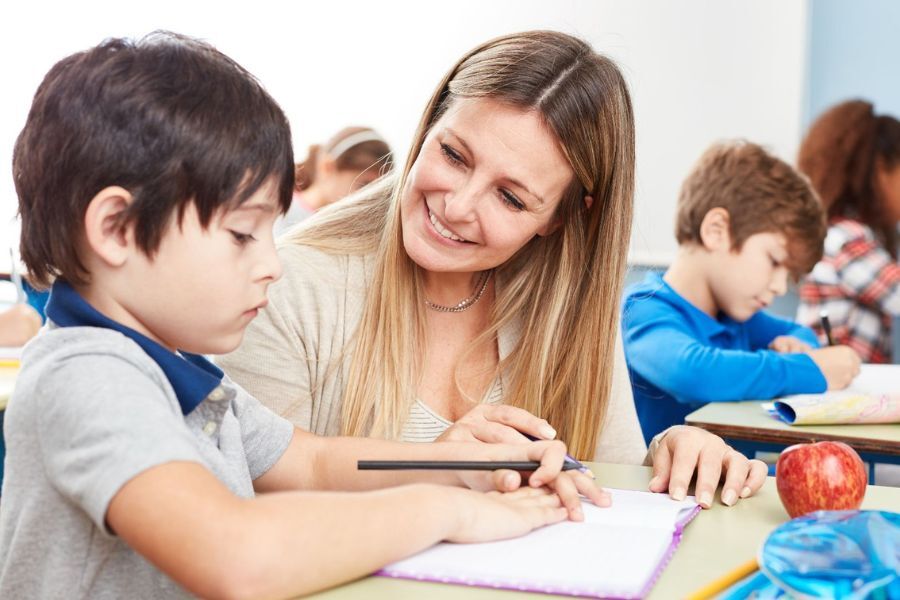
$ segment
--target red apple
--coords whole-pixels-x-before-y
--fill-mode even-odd
[[[867,474],[864,464],[855,450],[845,443],[825,441],[824,442],[799,444],[788,447],[779,456],[776,467],[776,481],[778,493],[785,508],[792,518],[818,510],[852,510],[860,507],[866,490]]]

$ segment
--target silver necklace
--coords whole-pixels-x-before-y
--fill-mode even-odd
[[[452,306],[446,306],[433,303],[426,298],[424,301],[427,308],[439,312],[450,312],[455,313],[465,311],[480,300],[486,289],[489,280],[493,270],[492,269],[482,272],[480,279],[473,294]]]

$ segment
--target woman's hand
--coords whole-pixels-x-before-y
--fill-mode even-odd
[[[724,476],[721,498],[722,503],[728,506],[735,504],[739,498],[747,498],[756,492],[763,484],[767,475],[767,466],[762,461],[749,459],[726,444],[720,437],[699,428],[688,426],[674,426],[664,435],[653,455],[653,477],[648,488],[654,492],[668,491],[672,498],[680,500],[685,497],[690,482],[696,471],[695,496],[703,508],[709,508],[712,504],[716,488]]]
[[[807,353],[814,349],[810,345],[795,337],[791,336],[778,336],[771,341],[768,348],[779,353]]]
[[[523,433],[539,439],[550,440],[555,439],[556,431],[544,420],[520,408],[506,405],[493,405],[479,404],[459,419],[439,436],[436,441],[477,441],[489,443],[521,443],[530,441]]]
[[[576,521],[584,520],[581,505],[582,495],[601,508],[611,504],[611,496],[597,485],[592,475],[575,470],[561,471],[566,455],[566,445],[560,441],[526,441],[525,443],[509,444],[462,444],[472,451],[456,458],[469,460],[518,461],[532,461],[540,463],[540,467],[527,477],[527,486],[533,489],[545,487],[553,492],[567,511],[569,519]],[[459,471],[459,478],[463,484],[475,490],[509,492],[517,490],[523,486],[522,473],[510,470],[499,470],[488,473],[473,471]]]

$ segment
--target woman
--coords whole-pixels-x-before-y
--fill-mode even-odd
[[[465,55],[440,82],[423,114],[408,159],[396,179],[384,180],[318,214],[282,245],[285,279],[270,290],[270,306],[251,326],[240,350],[220,360],[230,375],[268,405],[312,431],[424,441],[434,439],[526,440],[521,433],[565,440],[574,456],[637,463],[645,454],[617,340],[618,306],[631,221],[634,171],[634,125],[628,89],[617,67],[581,41],[558,32],[534,31],[493,39]],[[752,493],[764,481],[765,466],[729,449],[717,436],[682,426],[657,437],[650,451],[656,473],[651,489],[683,496],[698,463],[698,498],[708,507],[724,467],[729,504]],[[610,394],[615,363],[618,392]]]
[[[900,220],[900,121],[890,115],[876,115],[871,104],[859,99],[838,104],[821,115],[812,125],[801,146],[798,159],[799,169],[808,175],[828,214],[829,227],[824,246],[824,256],[801,285],[797,321],[816,330],[824,340],[825,334],[821,327],[820,312],[827,311],[832,329],[831,338],[834,343],[849,345],[868,363],[886,363],[900,359],[891,352],[891,327],[893,319],[900,315],[900,268],[897,264],[897,225]]]

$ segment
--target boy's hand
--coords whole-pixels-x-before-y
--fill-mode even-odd
[[[795,337],[791,336],[777,336],[769,345],[769,349],[781,353],[808,353],[813,349],[810,345]]]
[[[848,386],[859,373],[861,360],[858,354],[851,348],[847,346],[833,346],[824,348],[812,350],[808,353],[819,368],[826,380],[828,390],[842,389]]]
[[[562,505],[558,496],[545,488],[524,488],[510,493],[491,492],[484,494],[472,491],[451,488],[447,493],[460,493],[460,498],[454,504],[460,521],[452,534],[447,537],[447,541],[461,543],[484,542],[521,536],[537,528],[564,520],[568,512]]]
[[[484,460],[538,461],[542,465],[526,480],[532,489],[545,487],[553,491],[563,506],[567,509],[569,518],[574,521],[584,520],[581,505],[582,495],[598,506],[605,507],[611,504],[610,495],[599,487],[591,476],[575,470],[565,471],[561,470],[566,451],[565,445],[560,441],[540,441],[511,445],[502,444],[483,445]],[[511,492],[522,487],[522,475],[516,471],[500,470],[488,474],[474,471],[460,471],[459,476],[462,482],[470,488],[478,490],[498,490],[502,492]]]

